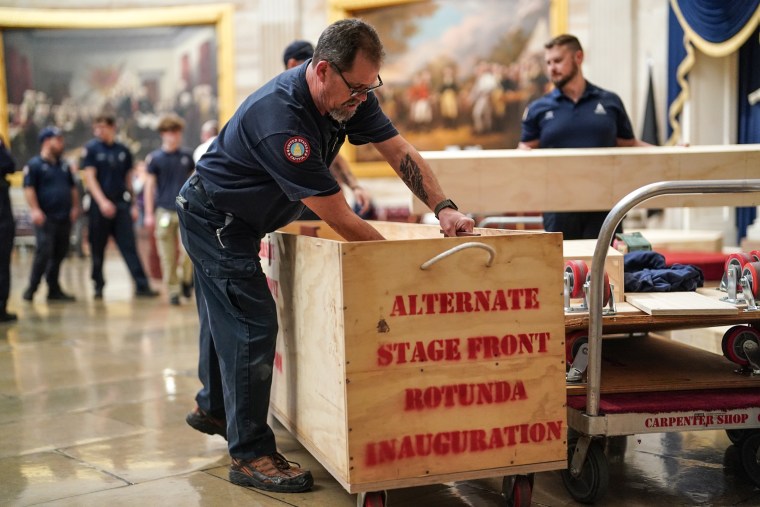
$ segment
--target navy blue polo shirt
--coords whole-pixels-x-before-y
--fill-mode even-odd
[[[54,162],[46,160],[39,156],[35,156],[28,162],[23,171],[24,176],[23,181],[23,187],[34,188],[40,207],[47,217],[55,221],[68,221],[72,205],[72,199],[71,192],[75,182],[68,163],[64,159]]]
[[[630,121],[620,98],[614,93],[595,86],[587,81],[586,88],[576,104],[556,88],[551,92],[529,104],[523,116],[521,142],[527,142],[539,139],[539,148],[570,148],[613,147],[617,145],[617,138],[632,139],[634,135]]]
[[[176,198],[181,188],[194,169],[192,153],[183,147],[171,152],[167,152],[162,149],[158,149],[150,153],[146,159],[148,173],[155,175],[156,179],[155,207],[176,211]]]
[[[399,134],[380,108],[374,93],[370,92],[353,117],[344,125],[319,112],[312,99],[306,80],[308,61],[277,76],[247,98],[225,126],[196,166],[205,189],[215,208],[230,213],[246,222],[253,231],[261,235],[275,230],[298,218],[305,207],[299,200],[307,197],[332,195],[339,191],[339,186],[328,169],[347,136],[352,144],[383,142]]]
[[[94,167],[96,170],[96,177],[105,196],[114,203],[123,200],[123,196],[127,189],[126,184],[126,177],[133,166],[133,159],[131,153],[125,145],[115,142],[109,145],[97,138],[90,140],[84,147],[81,168]]]

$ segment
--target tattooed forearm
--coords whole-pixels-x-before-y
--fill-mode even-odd
[[[409,154],[407,154],[402,159],[400,165],[400,172],[405,183],[411,190],[423,203],[427,203],[428,197],[424,188],[422,175],[419,167]]]

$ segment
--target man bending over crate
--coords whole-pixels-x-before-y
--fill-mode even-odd
[[[472,231],[474,221],[461,213],[445,195],[424,159],[398,132],[380,108],[373,90],[383,85],[379,73],[385,51],[373,27],[357,19],[347,19],[331,24],[320,36],[313,58],[271,80],[245,100],[197,164],[197,171],[183,187],[177,199],[183,243],[195,267],[196,295],[200,321],[200,348],[199,375],[203,386],[196,397],[197,407],[186,419],[189,425],[202,432],[226,437],[231,458],[230,480],[237,484],[278,492],[301,492],[312,488],[313,476],[278,453],[273,432],[267,422],[278,323],[275,303],[269,291],[258,257],[261,237],[297,219],[306,205],[347,241],[383,240],[381,234],[352,211],[328,168],[347,137],[352,144],[373,143],[414,194],[434,211],[446,235],[453,236],[459,231]]]

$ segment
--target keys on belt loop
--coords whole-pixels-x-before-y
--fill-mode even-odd
[[[226,247],[222,241],[221,235],[224,229],[225,228],[232,222],[234,218],[232,214],[228,213],[226,213],[225,222],[223,227],[219,228],[216,229],[216,233],[217,239],[219,243],[222,248],[226,248]]]

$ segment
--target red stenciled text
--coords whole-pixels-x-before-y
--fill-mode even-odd
[[[268,276],[266,276],[266,281],[271,294],[272,294],[275,299],[279,296],[279,283],[278,281],[273,279]]]
[[[701,427],[717,425],[744,424],[748,421],[749,415],[745,413],[739,413],[737,414],[712,414],[708,415],[704,414],[681,416],[653,417],[647,418],[644,422],[644,426],[648,428],[679,427]]]
[[[407,435],[397,438],[375,442],[371,442],[366,445],[365,462],[367,466],[375,466],[407,459],[429,456],[446,456],[495,450],[518,445],[534,444],[563,439],[563,421],[550,421],[491,428],[492,429],[474,429]]]
[[[528,398],[523,381],[518,380],[511,384],[507,381],[489,382],[470,384],[461,384],[437,386],[432,386],[424,388],[405,388],[405,400],[404,411],[419,411],[427,409],[436,409],[444,407],[499,404],[514,401],[524,400]]]
[[[276,249],[271,242],[267,241],[262,241],[260,245],[259,258],[263,259],[275,260]]]
[[[467,292],[447,292],[399,295],[395,296],[390,317],[418,315],[487,312],[496,312],[514,310],[535,310],[540,308],[538,297],[539,288],[521,288],[517,289],[504,289]]]
[[[274,363],[275,369],[280,373],[284,372],[283,371],[283,357],[281,353],[282,352],[277,351],[275,352]]]
[[[468,337],[463,341],[459,338],[434,339],[427,342],[423,341],[407,342],[396,342],[380,343],[377,352],[378,366],[386,366],[394,364],[437,362],[455,362],[463,360],[494,359],[519,355],[548,353],[548,341],[552,338],[549,332],[526,333],[507,334],[500,336],[482,336]],[[464,342],[464,351],[461,347]]]

